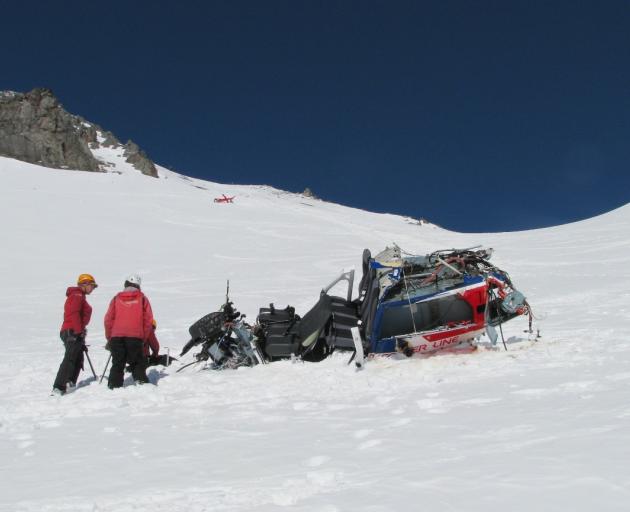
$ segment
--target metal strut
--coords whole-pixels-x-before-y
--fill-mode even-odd
[[[414,330],[414,333],[418,332],[416,327],[415,320],[412,309],[412,304],[410,300],[410,296],[407,284],[407,280],[405,274],[404,267],[405,266],[401,267],[402,276],[405,287],[408,302],[409,306],[409,310]]]

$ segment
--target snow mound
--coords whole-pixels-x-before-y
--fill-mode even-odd
[[[527,232],[490,234],[459,234],[397,216],[370,213],[264,187],[226,185],[191,179],[159,167],[159,180],[120,168],[117,154],[101,155],[121,173],[87,173],[47,169],[0,157],[0,215],[4,250],[0,265],[0,337],[4,356],[0,371],[1,511],[272,511],[461,510],[472,511],[589,510],[625,511],[630,497],[630,406],[627,399],[630,380],[630,346],[625,328],[630,322],[630,205],[579,223]],[[485,347],[471,354],[371,361],[364,372],[354,372],[343,353],[317,364],[283,362],[230,372],[174,373],[178,366],[151,370],[150,379],[158,386],[128,387],[113,392],[91,379],[88,367],[79,389],[64,397],[48,396],[63,351],[58,335],[65,290],[83,271],[94,274],[100,287],[88,298],[95,311],[89,329],[90,357],[99,373],[106,363],[102,321],[108,302],[130,272],[139,272],[158,321],[158,339],[175,355],[187,340],[187,326],[222,303],[228,278],[233,301],[253,322],[259,306],[292,304],[302,314],[317,300],[319,290],[343,270],[359,266],[364,247],[377,251],[394,242],[411,253],[481,244],[495,248],[494,262],[506,269],[532,305],[542,337],[536,342],[525,332],[526,322],[517,320],[503,326],[508,352]],[[212,199],[223,193],[237,196],[233,204],[216,204]]]

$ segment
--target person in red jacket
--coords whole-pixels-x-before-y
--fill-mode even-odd
[[[159,352],[160,346],[155,333],[157,324],[155,318],[152,321],[152,328],[148,339],[144,342],[143,347],[143,354],[144,360],[146,367],[152,366],[152,360],[154,361],[159,360]],[[129,365],[126,371],[133,373],[134,369],[134,365]]]
[[[81,274],[78,278],[76,287],[67,287],[63,321],[60,331],[60,336],[65,348],[64,357],[57,373],[53,386],[53,393],[62,395],[66,392],[68,383],[74,387],[83,366],[85,347],[86,328],[90,321],[92,310],[86,299],[86,295],[90,295],[97,285],[93,276],[89,274]]]
[[[144,354],[146,358],[152,357],[157,358],[159,354],[160,345],[155,333],[157,326],[156,320],[154,318],[152,321],[152,328],[148,338],[144,345]]]
[[[141,383],[149,382],[146,373],[146,359],[144,355],[144,343],[148,340],[152,330],[153,313],[148,298],[140,291],[141,277],[133,273],[124,283],[124,290],[120,292],[112,299],[104,319],[105,332],[112,358],[112,366],[110,371],[108,387],[112,389],[123,386],[125,364],[128,363],[133,369],[132,375],[135,381]]]

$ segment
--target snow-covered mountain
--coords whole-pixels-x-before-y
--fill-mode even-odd
[[[519,233],[461,234],[396,216],[369,213],[263,187],[224,185],[187,178],[158,167],[160,180],[127,171],[112,153],[112,173],[87,173],[48,169],[0,157],[0,218],[4,254],[0,261],[0,337],[3,359],[0,369],[0,511],[318,511],[618,511],[627,510],[630,497],[630,342],[626,329],[630,322],[630,206],[575,224]],[[139,272],[157,318],[160,343],[176,354],[187,340],[188,325],[223,303],[227,278],[235,304],[253,320],[260,306],[292,304],[302,314],[317,300],[319,290],[343,270],[359,266],[364,247],[377,251],[394,242],[410,253],[481,244],[495,248],[494,263],[506,269],[532,305],[542,337],[538,342],[528,341],[524,318],[504,325],[509,351],[484,349],[472,354],[370,361],[365,371],[356,372],[343,353],[317,364],[282,362],[230,372],[175,373],[176,366],[149,373],[156,386],[127,387],[113,392],[93,382],[64,397],[48,396],[63,352],[58,333],[66,287],[82,272],[93,273],[100,287],[88,298],[95,310],[88,337],[90,355],[99,373],[107,360],[101,323],[107,304],[130,272]],[[223,193],[236,196],[234,204],[214,204],[213,198]]]

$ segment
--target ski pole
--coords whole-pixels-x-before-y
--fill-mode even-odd
[[[109,357],[106,363],[106,365],[104,369],[101,377],[99,381],[99,384],[101,384],[107,369],[112,357],[111,352],[109,356]]]
[[[87,359],[92,372],[95,380],[97,377],[95,371],[87,350],[87,345],[85,348],[85,355]]]
[[[202,361],[196,360],[182,366],[177,370],[176,369],[176,373],[178,373],[184,369],[190,366],[198,363]]]

